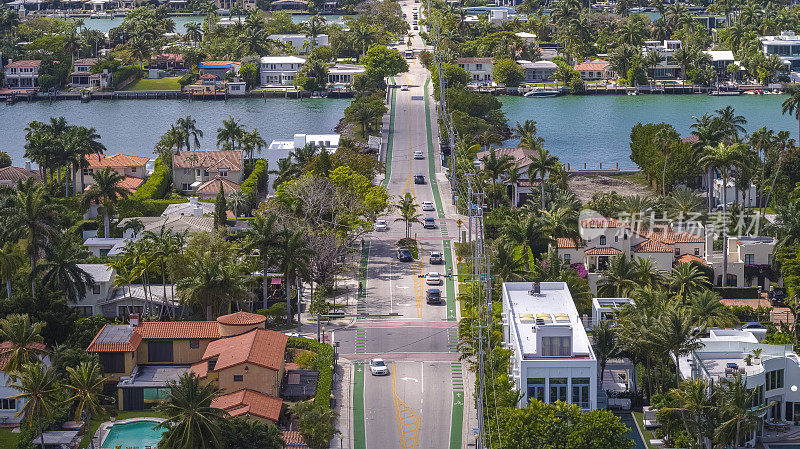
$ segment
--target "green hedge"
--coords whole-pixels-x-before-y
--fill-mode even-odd
[[[753,299],[759,297],[759,288],[756,286],[752,287],[715,287],[714,290],[721,295],[723,299]]]
[[[152,173],[147,180],[131,197],[131,199],[139,200],[160,199],[164,198],[169,194],[172,180],[172,172],[169,166],[162,162],[162,158],[160,155],[155,162],[153,175]]]
[[[242,193],[247,197],[248,205],[248,210],[256,207],[260,191],[264,188],[268,179],[267,168],[267,162],[263,159],[257,159],[253,168],[249,175],[242,184],[240,188]]]
[[[758,308],[754,308],[747,306],[727,306],[737,317],[742,323],[758,321],[759,322],[769,322],[771,307],[767,306],[759,306]]]
[[[188,198],[174,199],[163,199],[139,200],[130,198],[119,200],[117,205],[117,209],[120,219],[132,217],[159,216],[163,213],[169,204],[174,204],[188,202]]]
[[[133,77],[134,78],[131,82],[135,81],[136,79],[141,78],[142,74],[142,69],[138,66],[124,66],[118,70],[113,73],[112,86],[113,90],[117,90],[123,87],[122,83]]]
[[[307,350],[314,352],[317,356],[314,358],[313,369],[319,371],[320,374],[317,387],[316,395],[314,399],[315,406],[320,407],[330,408],[330,398],[332,390],[332,367],[334,362],[333,357],[333,347],[327,344],[317,342],[311,339],[299,337],[288,337],[287,348],[295,348]]]

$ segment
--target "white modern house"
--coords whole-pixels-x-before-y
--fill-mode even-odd
[[[268,147],[268,151],[291,151],[305,147],[307,145],[313,145],[318,148],[323,148],[330,152],[334,152],[338,149],[340,138],[340,134],[299,134],[294,134],[293,139],[289,140],[273,140]]]
[[[553,75],[558,68],[557,64],[556,64],[551,61],[542,60],[533,62],[524,60],[518,60],[517,62],[522,68],[525,75],[524,82],[528,83],[541,82],[551,80]]]
[[[81,299],[77,299],[75,303],[69,303],[69,306],[76,310],[79,316],[86,317],[101,313],[100,303],[108,299],[114,290],[113,283],[116,271],[105,264],[78,264],[77,266],[89,274],[94,279],[94,286],[90,287],[87,286],[86,296]]]
[[[677,64],[674,59],[674,53],[681,48],[681,40],[665,40],[663,41],[646,41],[642,49],[643,56],[652,50],[661,56],[662,61],[652,69],[655,79],[673,79],[677,77],[681,69],[680,64]]]
[[[9,376],[4,370],[9,360],[10,356],[9,352],[12,348],[9,342],[2,342],[0,345],[0,422],[4,425],[15,425],[21,423],[21,417],[14,416],[22,410],[26,402],[26,399],[14,399],[13,397],[20,394],[20,391],[10,387]],[[45,355],[39,357],[44,365],[50,366],[50,361],[49,356]],[[45,345],[38,343],[32,343],[39,349],[46,350]]]
[[[305,58],[294,56],[265,56],[260,59],[260,78],[262,86],[275,85],[292,85],[294,82],[294,78],[297,72],[305,62]]]
[[[729,204],[736,203],[750,207],[755,207],[757,204],[757,192],[756,187],[753,183],[745,190],[741,190],[737,189],[734,179],[728,179],[726,188],[723,190],[723,180],[719,178],[714,179],[713,190],[714,199],[717,206],[721,207],[723,202],[723,192],[726,200]]]
[[[504,346],[512,351],[511,360],[511,378],[523,396],[518,406],[523,407],[532,399],[547,403],[561,401],[577,404],[582,410],[593,410],[597,408],[598,377],[598,363],[566,283],[560,282],[545,282],[539,283],[519,282],[502,284]]]
[[[310,36],[303,34],[273,34],[268,36],[268,39],[290,45],[300,54],[304,54],[311,50],[310,44],[311,40]],[[329,39],[327,34],[321,34],[316,36],[315,42],[315,46],[325,46],[329,45]]]
[[[39,70],[42,60],[20,60],[18,61],[9,61],[4,68],[5,75],[4,80],[5,87],[12,89],[33,89],[39,86],[38,82]]]
[[[771,271],[772,260],[777,241],[774,237],[752,236],[728,237],[728,260],[727,281],[724,285],[737,287],[760,286],[763,291],[768,291],[770,282],[768,275]],[[722,251],[709,253],[706,264],[714,269],[715,285],[722,286],[723,266],[723,256]],[[778,277],[775,282],[781,282]]]
[[[592,300],[592,316],[590,325],[593,327],[603,321],[611,321],[616,320],[617,313],[621,307],[627,304],[633,304],[633,300],[629,298],[606,298],[594,297]]]
[[[366,72],[364,65],[350,64],[338,62],[330,65],[328,69],[328,82],[335,85],[344,85],[348,86],[353,84],[354,76]]]
[[[762,47],[762,51],[765,55],[776,54],[784,63],[791,72],[800,72],[800,36],[796,35],[794,31],[784,31],[778,36],[763,36],[758,38]]]
[[[454,63],[468,72],[470,80],[474,82],[492,82],[494,60],[490,57],[464,57],[456,59]]]
[[[791,345],[775,345],[759,343],[754,335],[745,331],[725,329],[711,329],[709,337],[700,339],[702,347],[680,357],[678,363],[680,375],[685,379],[704,379],[717,385],[725,379],[732,380],[736,374],[741,374],[748,388],[757,390],[758,405],[772,404],[766,411],[764,419],[794,422],[796,416],[800,417],[800,359],[793,349]],[[762,423],[757,430],[749,435],[748,441],[743,441],[741,447],[755,447],[757,441],[761,439],[766,426]],[[756,358],[755,350],[761,350]]]

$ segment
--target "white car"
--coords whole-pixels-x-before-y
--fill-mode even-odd
[[[376,376],[389,375],[388,367],[385,363],[383,359],[378,358],[370,360],[370,370],[372,375]]]
[[[380,219],[376,221],[375,226],[375,230],[380,232],[384,231],[388,231],[388,226],[387,221],[383,219]]]
[[[441,283],[441,277],[439,273],[435,272],[430,272],[426,274],[426,284],[431,285],[440,285]]]
[[[422,210],[425,211],[435,211],[435,207],[431,201],[425,201],[423,202],[422,203]]]
[[[408,91],[409,89],[408,85],[402,85],[401,87],[401,91]]]
[[[413,154],[414,159],[423,159],[424,157],[424,155],[422,151],[415,151]]]

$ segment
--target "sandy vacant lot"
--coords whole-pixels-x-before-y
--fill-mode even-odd
[[[593,194],[597,191],[602,191],[607,192],[612,190],[623,196],[635,195],[646,196],[650,196],[654,193],[643,185],[631,181],[600,175],[570,175],[568,182],[569,188],[581,202],[585,203],[591,200]]]

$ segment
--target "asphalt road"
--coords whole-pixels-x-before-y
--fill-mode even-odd
[[[395,83],[403,87],[395,89],[391,151],[388,163],[391,175],[385,183],[390,194],[397,200],[407,192],[415,197],[418,205],[427,200],[436,205],[437,211],[417,211],[424,217],[434,217],[437,223],[436,229],[426,229],[415,223],[410,232],[421,244],[421,257],[413,262],[400,262],[396,257],[396,242],[405,236],[405,226],[394,212],[387,216],[389,231],[375,232],[369,237],[369,255],[366,273],[366,294],[359,311],[371,314],[398,314],[390,318],[357,320],[350,328],[336,330],[333,335],[342,356],[355,362],[353,404],[354,414],[354,448],[461,448],[462,444],[463,369],[456,350],[457,326],[453,304],[430,305],[425,302],[425,292],[430,288],[440,288],[443,299],[447,297],[447,283],[430,287],[421,276],[430,271],[446,274],[450,265],[430,265],[430,251],[445,251],[444,241],[456,236],[455,216],[448,216],[442,208],[443,200],[435,195],[432,181],[441,180],[441,167],[435,121],[435,108],[431,94],[432,84],[425,87],[431,74],[417,61],[409,59],[410,72],[395,77]],[[372,376],[369,371],[369,358],[384,358],[389,366],[390,376]],[[419,3],[405,2],[403,9],[410,23]],[[417,52],[424,48],[417,31],[411,31],[413,47]],[[434,115],[433,123],[426,123],[426,90],[429,96],[428,109]],[[414,175],[424,175],[425,184],[414,184]],[[414,151],[423,151],[423,159],[413,159]]]

